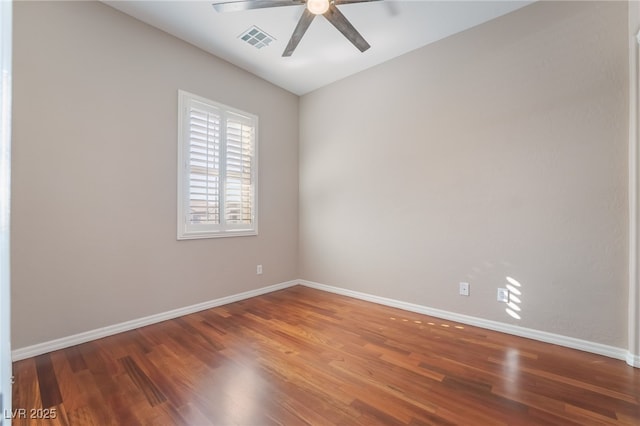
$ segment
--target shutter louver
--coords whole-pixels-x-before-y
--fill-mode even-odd
[[[192,224],[220,224],[220,201],[219,197],[220,189],[220,116],[214,112],[192,106],[189,112],[189,204],[188,221]]]
[[[252,179],[253,157],[253,147],[254,129],[252,125],[239,117],[229,116],[226,122],[226,174],[225,197],[225,221],[229,224],[250,225],[253,219],[252,204],[253,183]]]

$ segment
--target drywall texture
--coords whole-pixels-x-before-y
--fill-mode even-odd
[[[264,81],[175,38],[97,2],[17,2],[14,13],[14,100],[12,250],[13,345],[14,349],[297,278],[297,181],[298,97]],[[182,89],[259,115],[259,237],[249,237],[176,241],[177,90]],[[264,275],[256,276],[257,263],[264,265]]]
[[[303,279],[469,315],[626,348],[627,276],[627,2],[539,2],[301,97],[300,106],[300,272]],[[507,285],[507,276],[519,282],[521,295],[514,309],[521,319],[513,319],[496,299],[496,289]],[[470,297],[457,295],[459,281],[471,283]]]

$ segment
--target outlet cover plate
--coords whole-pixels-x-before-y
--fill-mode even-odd
[[[509,290],[505,288],[498,288],[497,293],[497,301],[507,303],[509,302]]]
[[[469,296],[470,292],[470,287],[469,283],[465,282],[460,282],[459,285],[459,294],[465,296]]]

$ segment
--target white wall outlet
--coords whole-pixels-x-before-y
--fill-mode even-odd
[[[459,285],[459,294],[465,296],[469,296],[470,292],[470,287],[469,283],[465,282],[460,282]]]
[[[257,265],[256,269],[256,273],[257,275],[261,275],[263,273],[263,269],[262,265]]]
[[[497,301],[507,303],[509,302],[509,290],[505,288],[498,288],[497,293]]]

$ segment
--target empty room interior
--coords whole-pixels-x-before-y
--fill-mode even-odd
[[[386,424],[537,425],[640,424],[640,226],[638,40],[640,5],[634,1],[330,1],[317,13],[315,0],[263,2],[166,1],[17,1],[12,4],[12,57],[10,241],[10,378],[3,373],[3,424],[361,425]]]

